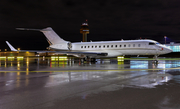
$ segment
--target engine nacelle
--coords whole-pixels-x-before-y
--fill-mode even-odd
[[[55,50],[71,50],[72,49],[72,45],[71,42],[65,42],[63,43],[51,45],[48,47]]]

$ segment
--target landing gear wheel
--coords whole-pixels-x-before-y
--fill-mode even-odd
[[[157,65],[158,64],[158,60],[154,60],[153,63],[153,64]]]
[[[158,55],[156,55],[152,58],[156,58],[155,59],[153,63],[157,65],[158,63]]]
[[[96,62],[96,58],[91,58],[91,62]]]

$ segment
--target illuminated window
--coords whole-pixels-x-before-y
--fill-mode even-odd
[[[174,51],[172,52],[180,52],[180,46],[170,46],[167,48],[171,48],[170,49]]]

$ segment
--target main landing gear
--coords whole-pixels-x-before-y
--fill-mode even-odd
[[[156,64],[157,66],[158,62],[158,55],[156,55],[152,58],[156,59],[153,61],[153,64]]]
[[[97,62],[96,59],[97,58],[84,57],[86,58],[81,58],[81,62],[85,62],[83,61],[89,62],[93,62],[93,63]]]

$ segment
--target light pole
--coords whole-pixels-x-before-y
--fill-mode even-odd
[[[166,45],[166,38],[168,37],[164,36],[165,42]]]

